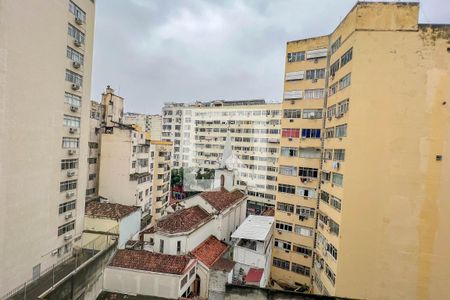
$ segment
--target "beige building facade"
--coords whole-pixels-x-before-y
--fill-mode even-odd
[[[0,100],[1,113],[0,146],[1,160],[0,189],[2,196],[0,200],[0,240],[0,258],[2,262],[0,273],[0,297],[30,280],[38,278],[42,272],[71,254],[71,249],[77,241],[83,229],[84,204],[87,176],[88,142],[92,54],[95,6],[93,2],[88,0],[58,1],[19,1],[1,0],[0,5]]]
[[[314,83],[326,90],[318,105],[322,104],[322,120],[318,120],[317,128],[321,130],[317,145],[320,149],[321,158],[309,164],[299,156],[303,142],[301,138],[305,129],[313,127],[299,120],[297,126],[292,126],[287,116],[282,121],[283,130],[290,128],[300,129],[299,137],[282,137],[281,147],[294,147],[288,159],[280,158],[280,172],[283,165],[292,167],[292,176],[279,176],[279,196],[277,200],[275,239],[283,240],[279,244],[286,252],[274,246],[273,256],[272,279],[291,285],[298,283],[306,284],[316,293],[366,299],[445,299],[449,296],[450,260],[447,249],[450,241],[446,235],[450,230],[448,195],[450,191],[449,161],[450,117],[447,99],[450,95],[449,48],[450,26],[418,24],[419,5],[415,3],[384,3],[357,3],[332,34],[328,36],[291,42],[287,43],[286,79],[294,72],[307,72],[313,64],[325,69],[325,75]],[[293,82],[286,80],[284,110],[297,109],[304,111],[311,108],[306,98],[286,99],[287,94],[308,89],[314,79],[298,78]],[[305,174],[305,167],[314,168],[312,181],[306,180],[317,189],[314,199],[307,200],[301,195],[296,195],[298,183]],[[308,238],[298,237],[295,227],[307,225],[313,230]],[[310,217],[305,218],[296,207],[305,201],[310,201]],[[323,51],[327,57],[311,60],[307,53]],[[297,255],[296,241],[311,249]],[[297,276],[298,264],[304,265],[302,276]]]
[[[149,132],[152,140],[161,140],[162,128],[162,117],[159,115],[149,115],[138,113],[133,113],[129,112],[124,114],[123,119],[124,124],[132,125],[136,125],[140,127],[143,131]]]

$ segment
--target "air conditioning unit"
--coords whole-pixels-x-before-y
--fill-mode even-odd
[[[72,212],[67,213],[65,214],[65,218],[66,220],[72,218]]]
[[[73,61],[72,63],[73,67],[77,69],[81,67],[81,64],[79,62]]]
[[[295,104],[295,100],[291,100],[291,104]]]
[[[80,41],[76,39],[74,41],[74,45],[77,47],[81,47],[82,44],[81,41]]]
[[[79,108],[76,106],[71,105],[70,108],[71,111],[73,112],[77,112]]]
[[[83,20],[81,18],[77,17],[75,17],[75,23],[79,25],[82,25],[83,24]]]
[[[336,113],[336,118],[341,118],[343,115],[343,113],[338,113],[337,115]]]
[[[58,250],[55,250],[51,252],[51,255],[54,256],[58,254]]]
[[[71,155],[75,155],[76,154],[76,150],[70,149],[69,151],[68,149],[68,154]]]
[[[80,89],[80,85],[76,84],[72,84],[72,90],[79,90]]]
[[[70,129],[69,127],[69,133],[73,134],[76,133],[77,133],[77,128],[75,128],[71,127]]]
[[[68,171],[67,174],[68,177],[73,177],[75,175],[75,171]]]
[[[301,215],[299,215],[299,219],[300,221],[304,221],[305,219],[305,217]]]
[[[319,59],[318,61],[318,58],[315,58],[314,61],[314,63],[318,63]]]
[[[66,194],[66,198],[70,198],[74,196],[76,194],[73,192],[67,192]]]
[[[315,83],[319,80],[315,78],[311,80],[313,81],[311,82]]]
[[[66,240],[66,241],[71,239],[72,237],[72,235],[70,234],[65,234],[64,236],[64,240]]]
[[[291,141],[293,140],[292,137],[289,137],[288,140]]]

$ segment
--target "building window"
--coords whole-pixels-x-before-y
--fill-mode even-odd
[[[336,209],[337,211],[341,211],[341,200],[338,198],[334,196],[332,196],[331,199],[330,203],[332,207]]]
[[[158,252],[163,253],[164,253],[164,240],[161,239],[160,241],[160,245],[159,249],[160,251]]]
[[[308,89],[304,91],[304,99],[320,99],[324,97],[324,89]]]
[[[301,134],[302,134],[301,137],[304,138],[312,138],[316,139],[320,138],[321,133],[321,129],[302,129]]]
[[[337,259],[338,252],[337,249],[332,244],[328,242],[327,245],[326,250],[336,261]]]
[[[281,156],[293,157],[297,157],[299,152],[298,148],[288,147],[282,147],[281,150]]]
[[[62,160],[61,161],[61,170],[74,169],[76,169],[78,166],[78,159],[64,159]]]
[[[188,280],[188,275],[185,275],[182,279],[180,283],[180,289],[182,289],[186,284]]]
[[[75,209],[76,207],[76,200],[71,201],[60,204],[59,205],[59,214],[63,214],[64,213]]]
[[[333,84],[329,87],[328,94],[330,96],[334,95],[337,91],[338,89],[338,84],[337,82]]]
[[[291,232],[293,227],[292,228],[292,224],[288,223],[284,223],[284,222],[277,221],[275,227],[276,229],[284,231],[288,231]]]
[[[301,118],[301,110],[299,109],[285,109],[287,110],[283,110],[284,114],[284,118],[288,118],[290,119],[297,118]]]
[[[292,185],[280,184],[278,186],[278,192],[283,193],[295,194],[295,186]]]
[[[74,62],[76,62],[83,66],[84,63],[84,58],[83,54],[82,54],[75,50],[70,47],[67,47],[67,58],[71,59]]]
[[[80,119],[79,117],[75,117],[66,115],[64,115],[63,124],[64,126],[71,127],[79,128],[80,126]]]
[[[335,53],[340,47],[341,45],[341,38],[340,36],[332,43],[331,48],[331,54]]]
[[[66,73],[65,80],[73,83],[74,84],[79,85],[77,86],[82,86],[82,80],[83,82],[82,76],[76,73],[69,70],[66,70]]]
[[[305,60],[305,52],[292,52],[287,54],[287,58],[288,62],[294,62],[301,61]]]
[[[310,198],[314,198],[316,194],[316,190],[311,188],[297,187],[296,189],[296,193],[298,196]]]
[[[351,73],[350,73],[346,75],[339,80],[339,90],[341,90],[347,87],[351,84]]]
[[[289,213],[293,213],[294,211],[294,205],[286,203],[281,202],[277,202],[277,210]]]
[[[293,263],[292,262],[291,270],[292,272],[306,276],[309,276],[310,274],[310,268],[299,264]]]
[[[322,171],[321,174],[321,179],[324,181],[330,181],[331,179],[331,172]]]
[[[66,149],[69,148],[79,148],[79,138],[75,138],[63,137],[62,144],[62,148]]]
[[[333,235],[339,236],[339,224],[335,222],[335,221],[330,218],[328,220],[328,224],[330,228],[330,233],[335,234]]]
[[[189,274],[189,278],[193,278],[195,274],[196,270],[196,268],[194,267],[190,270]]]
[[[70,222],[58,227],[58,236],[62,235],[74,229],[75,227],[75,221],[72,221]]]
[[[339,116],[339,117],[343,115],[348,111],[349,107],[349,100],[347,99],[338,103],[337,112],[337,116]]]
[[[181,241],[177,241],[177,253],[180,253],[181,251]]]
[[[302,217],[309,218],[314,218],[315,214],[315,209],[313,208],[302,206],[296,206],[296,214]]]
[[[89,178],[88,176],[89,180],[94,180],[96,178],[96,174],[94,172],[93,174],[89,174]]]
[[[60,192],[62,192],[75,189],[77,188],[77,180],[67,180],[69,181],[60,182]]]
[[[68,24],[68,35],[72,37],[80,43],[83,44],[85,44],[85,34],[79,30],[74,26],[70,24]]]
[[[291,251],[291,248],[292,246],[290,242],[285,241],[277,239],[275,239],[274,242],[274,246],[281,249],[289,251]]]
[[[290,176],[296,176],[297,174],[297,168],[292,166],[280,166],[279,171],[280,174]]]
[[[336,126],[336,128],[335,137],[339,138],[342,137],[346,137],[347,135],[347,124],[342,124],[344,125],[340,125]]]
[[[329,266],[326,264],[325,272],[327,277],[333,285],[334,286],[335,284],[336,276]]]
[[[88,142],[88,145],[90,149],[98,149],[98,143],[94,142]]]
[[[86,196],[88,196],[94,194],[95,194],[96,190],[96,188],[92,188],[90,189],[86,189]]]
[[[75,17],[79,19],[84,23],[86,22],[86,13],[78,6],[71,1],[69,1],[69,10]]]
[[[65,95],[65,103],[66,103],[72,106],[79,107],[81,106],[81,97],[76,95],[71,94],[66,92]]]
[[[318,176],[318,169],[313,168],[299,167],[299,175],[300,177],[313,178],[317,178]]]
[[[274,257],[273,260],[273,266],[286,270],[289,270],[290,268],[290,262],[285,260]]]
[[[323,79],[325,76],[325,69],[314,69],[312,70],[307,70],[306,73],[306,80]]]
[[[332,183],[338,186],[342,186],[343,184],[343,175],[338,173],[333,173],[332,178]]]
[[[341,66],[343,66],[352,60],[352,48],[350,48],[347,52],[342,55],[341,60]]]
[[[290,128],[283,128],[282,131],[282,137],[294,138],[298,138],[300,135],[300,129]]]
[[[330,76],[334,77],[337,71],[339,70],[340,66],[340,60],[338,59],[337,61],[333,63],[330,67]]]
[[[304,255],[305,256],[312,256],[312,249],[305,247],[306,246],[296,245],[294,243],[293,248],[293,252]]]
[[[302,117],[305,119],[321,119],[322,117],[322,109],[305,109],[304,108]]]
[[[324,149],[323,156],[323,158],[324,162],[328,160],[331,160],[332,158],[332,150],[330,149]]]
[[[328,107],[327,112],[327,116],[330,121],[332,117],[336,115],[336,105],[331,105],[333,106]]]
[[[295,225],[294,232],[299,235],[307,237],[313,237],[314,233],[314,232],[313,228],[303,226],[299,225]]]
[[[344,161],[345,159],[345,149],[335,149],[334,152],[334,160],[339,161]]]
[[[88,164],[96,164],[97,162],[97,158],[88,158]]]

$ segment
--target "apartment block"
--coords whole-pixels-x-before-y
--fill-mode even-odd
[[[123,119],[123,124],[133,125],[137,125],[143,130],[150,133],[152,140],[161,140],[162,130],[162,117],[159,115],[149,115],[138,113],[133,113],[129,112],[124,114]]]
[[[450,221],[447,217],[450,205],[446,200],[450,191],[449,163],[450,115],[447,100],[450,95],[449,25],[418,24],[419,3],[358,2],[331,35],[287,42],[281,145],[272,268],[272,277],[279,286],[300,286],[306,283],[313,293],[364,299],[443,299],[449,296],[450,260],[448,253]]]
[[[0,297],[21,286],[27,281],[37,279],[43,271],[72,254],[72,248],[78,240],[83,228],[84,203],[87,177],[88,142],[92,53],[95,6],[93,1],[85,0],[61,1],[57,4],[52,1],[23,1],[2,0],[0,12],[0,104],[2,110],[0,137],[0,152],[3,158],[0,177],[2,196],[0,202],[1,238],[0,255],[2,266],[0,273]],[[30,50],[30,45],[39,45]]]
[[[196,102],[191,104],[179,103],[166,104],[163,110],[163,139],[168,138],[174,141],[174,167],[181,167],[199,169],[205,172],[219,168],[227,136],[231,135],[232,163],[236,169],[235,184],[240,188],[247,191],[249,196],[248,205],[249,212],[258,214],[268,206],[273,206],[275,202],[277,167],[277,159],[279,155],[281,107],[279,103],[267,103],[261,99],[253,100]]]
[[[89,128],[88,157],[88,179],[86,189],[86,201],[97,198],[98,196],[99,163],[100,151],[100,142],[103,113],[102,105],[94,101],[91,101],[90,120]]]

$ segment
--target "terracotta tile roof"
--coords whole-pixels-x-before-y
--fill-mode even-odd
[[[245,280],[246,282],[259,283],[261,279],[264,272],[264,269],[256,268],[250,268],[245,278]]]
[[[229,247],[227,244],[219,240],[215,236],[211,236],[204,241],[194,249],[191,253],[193,255],[200,261],[206,265],[207,267],[211,267],[224,253]]]
[[[266,209],[261,215],[264,216],[274,216],[275,212],[275,211],[274,207],[270,207]]]
[[[239,190],[235,190],[230,192],[223,188],[218,191],[206,191],[201,193],[200,196],[204,199],[219,212],[227,208],[240,201],[246,195]]]
[[[229,272],[233,269],[235,264],[236,264],[234,261],[227,259],[221,257],[213,264],[211,268],[215,270],[217,270]]]
[[[86,203],[85,210],[85,214],[86,216],[119,220],[140,209],[139,207],[135,206],[128,206],[115,203],[102,203],[98,201],[91,201]]]
[[[184,273],[189,264],[189,263],[193,258],[187,255],[171,255],[152,252],[144,250],[130,250],[126,249],[124,250],[118,250],[114,257],[113,257],[109,266],[116,267],[154,272],[174,274],[180,275]]]
[[[142,231],[141,230],[141,234],[151,234],[155,233],[155,226],[152,226]]]
[[[189,208],[179,210],[162,218],[157,221],[155,230],[167,233],[176,233],[187,232],[194,229],[199,227],[212,217],[206,210],[197,205]]]

